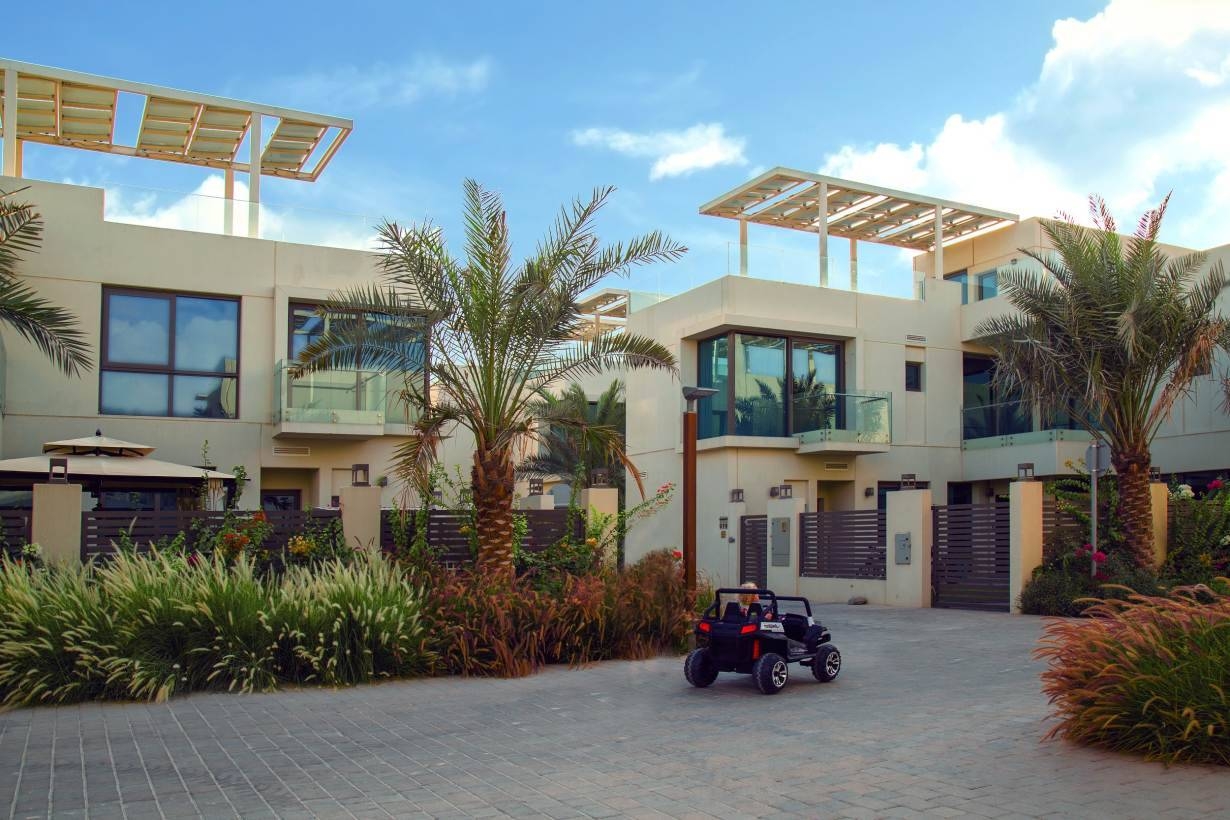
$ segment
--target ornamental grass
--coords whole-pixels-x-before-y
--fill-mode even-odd
[[[1126,598],[1097,601],[1084,610],[1087,619],[1048,622],[1037,656],[1049,662],[1043,677],[1043,690],[1055,707],[1058,723],[1047,734],[1169,763],[1196,762],[1230,765],[1230,579],[1218,578],[1211,587],[1200,585],[1173,589],[1169,597],[1146,596],[1125,589]]]

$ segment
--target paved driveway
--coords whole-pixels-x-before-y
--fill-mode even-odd
[[[1039,743],[1047,707],[1038,692],[1038,664],[1029,659],[1040,621],[997,614],[836,606],[820,609],[846,659],[839,680],[823,686],[798,673],[780,696],[762,697],[745,676],[724,676],[707,691],[686,686],[678,659],[599,664],[583,670],[555,669],[521,681],[427,679],[338,691],[311,689],[258,696],[203,695],[159,705],[99,704],[0,714],[0,811],[17,816],[177,817],[646,816],[952,816],[1189,817],[1230,811],[1230,770],[1195,767],[1170,768],[1060,743]]]

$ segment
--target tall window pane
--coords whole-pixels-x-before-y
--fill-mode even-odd
[[[942,277],[947,281],[951,281],[959,283],[961,287],[961,304],[968,304],[969,298],[969,288],[968,275],[967,271],[963,270],[962,271],[946,274]]]
[[[736,435],[781,436],[786,435],[786,399],[787,389],[786,356],[786,342],[785,338],[737,334],[735,338],[734,385],[735,391]]]
[[[176,301],[176,313],[175,368],[179,370],[231,373],[236,372],[238,352],[238,303],[234,301],[192,297],[178,297]]]
[[[105,414],[166,416],[168,412],[168,376],[163,374],[104,371],[101,375],[101,412]]]
[[[998,296],[998,269],[995,269],[979,274],[977,278],[978,298],[980,301]]]
[[[145,365],[168,365],[170,346],[170,317],[171,303],[169,297],[120,294],[111,294],[108,299],[107,360],[114,363]]]
[[[729,396],[729,377],[728,336],[723,336],[703,341],[698,344],[698,386],[713,388],[719,391],[716,395],[698,401],[698,438],[706,438],[727,434],[727,412]]]
[[[822,429],[831,429],[837,426],[837,401],[840,345],[832,342],[810,342],[797,340],[792,343],[791,362],[793,426],[792,432],[799,433]]]

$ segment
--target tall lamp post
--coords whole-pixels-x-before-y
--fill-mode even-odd
[[[696,529],[696,506],[697,431],[698,427],[697,401],[716,394],[718,390],[711,388],[684,386],[682,392],[687,405],[683,418],[683,540],[682,548],[686,589],[694,593],[696,586]]]

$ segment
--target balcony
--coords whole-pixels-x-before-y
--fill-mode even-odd
[[[275,438],[314,438],[318,437],[362,439],[383,435],[387,432],[406,434],[410,418],[404,407],[389,397],[389,377],[380,372],[348,370],[326,371],[292,377],[290,370],[294,363],[283,359],[276,367],[274,412]],[[386,411],[393,404],[393,425]]]
[[[843,393],[822,395],[818,403],[808,398],[798,400],[794,409],[795,427],[803,431],[796,433],[799,454],[855,455],[888,452],[891,444],[891,393],[866,391],[861,393]],[[810,402],[808,407],[799,407],[801,402]]]
[[[1014,401],[962,409],[962,429],[963,471],[965,480],[994,480],[1015,477],[1016,463],[1033,462],[1037,476],[1046,476],[1072,473],[1067,463],[1081,460],[1091,436],[1068,414],[1059,414],[1047,418],[1035,417],[1032,406],[1024,402]]]

